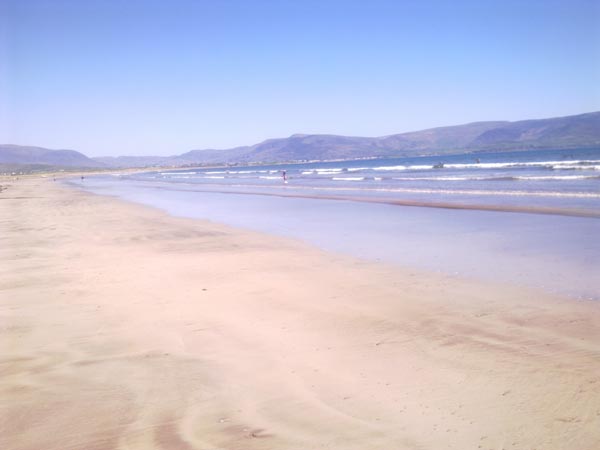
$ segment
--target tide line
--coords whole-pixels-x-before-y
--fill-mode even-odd
[[[364,197],[348,195],[333,195],[323,194],[315,195],[286,192],[269,193],[267,192],[254,192],[230,190],[196,189],[192,191],[211,193],[238,195],[250,195],[321,200],[347,201],[365,203],[385,204],[397,206],[419,207],[460,210],[468,210],[500,212],[551,215],[593,218],[600,218],[600,211],[572,208],[562,208],[538,206],[501,205],[481,204],[472,204],[401,199],[397,199],[378,197]],[[169,186],[168,190],[179,190],[183,191],[183,189],[172,189]]]

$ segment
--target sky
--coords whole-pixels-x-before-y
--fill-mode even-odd
[[[126,155],[175,155],[194,149],[236,147],[296,133],[321,133],[360,136],[377,136],[484,120],[517,120],[568,115],[600,110],[600,0],[439,1],[337,0],[189,0],[0,0],[0,143],[78,150],[89,156]]]

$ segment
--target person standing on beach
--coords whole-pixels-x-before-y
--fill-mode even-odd
[[[287,184],[287,175],[286,170],[282,170],[282,177],[285,184]]]

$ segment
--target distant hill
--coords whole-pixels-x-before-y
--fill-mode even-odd
[[[0,144],[0,164],[6,166],[25,165],[38,167],[49,166],[59,168],[84,168],[107,167],[102,163],[89,158],[83,154],[73,150],[52,150],[40,147],[22,146],[7,144]]]
[[[579,115],[539,120],[530,120],[507,123],[485,131],[469,144],[473,149],[494,150],[500,149],[533,148],[570,148],[600,145],[600,112]]]
[[[270,139],[255,145],[225,150],[194,150],[168,159],[173,165],[190,164],[268,162],[345,159],[377,157],[397,157],[423,155],[439,155],[457,153],[541,149],[578,148],[600,146],[600,111],[580,115],[555,118],[511,122],[505,121],[479,122],[455,126],[443,127],[379,137],[355,137],[332,135],[293,135],[287,138]]]
[[[71,150],[50,150],[37,147],[23,147],[11,145],[0,145],[0,163],[43,164],[66,167],[145,167],[278,162],[412,156],[423,155],[440,155],[456,153],[580,148],[600,146],[600,111],[573,116],[512,122],[504,121],[479,122],[454,126],[443,127],[379,137],[357,137],[333,135],[318,135],[296,134],[286,138],[270,139],[254,145],[222,150],[194,150],[178,155],[165,157],[159,156],[129,156],[89,158],[82,154]]]

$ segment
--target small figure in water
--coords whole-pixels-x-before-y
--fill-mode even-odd
[[[81,181],[83,181],[85,177],[83,176],[81,176]]]
[[[442,162],[438,162],[440,163],[434,165],[433,168],[435,169],[439,169],[444,168],[444,164]]]
[[[282,173],[282,177],[285,184],[287,184],[287,175],[286,170],[283,170]]]
[[[478,158],[476,158],[476,163],[479,164],[480,163],[480,159]]]

